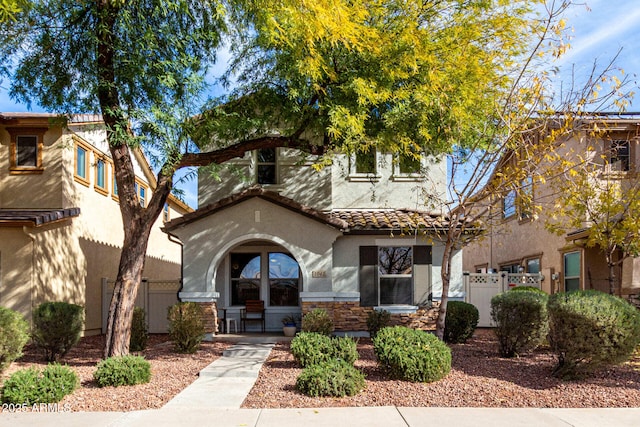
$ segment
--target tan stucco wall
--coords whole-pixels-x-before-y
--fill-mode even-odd
[[[104,195],[94,189],[95,176],[93,170],[95,159],[91,153],[88,188],[73,178],[75,149],[70,131],[50,131],[45,134],[45,146],[43,152],[44,173],[33,175],[9,175],[9,134],[0,128],[0,208],[58,208],[81,207],[80,216],[58,223],[37,227],[0,227],[0,304],[19,311],[30,320],[32,308],[44,301],[66,301],[86,306],[85,333],[97,333],[101,330],[102,314],[102,278],[115,279],[117,272],[124,234],[119,204],[111,196],[112,168],[108,168],[107,178],[109,194]],[[167,235],[160,230],[164,221],[159,217],[151,233],[143,276],[152,279],[180,279],[181,248],[179,244],[170,241]],[[85,136],[90,136],[90,142],[97,142],[104,133],[93,127]],[[104,142],[97,150],[106,155],[106,146]],[[170,215],[173,219],[181,214],[173,208]],[[142,167],[136,163],[136,171],[142,171]]]
[[[3,126],[0,126],[0,178],[0,209],[50,208],[65,208],[62,195],[62,174],[63,166],[61,154],[63,150],[60,137],[62,132],[59,128],[51,129],[44,134],[42,154],[42,162],[43,172],[36,174],[9,174],[10,159],[9,155],[10,145],[10,136]]]

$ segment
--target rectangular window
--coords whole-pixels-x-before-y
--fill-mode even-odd
[[[376,174],[376,153],[375,149],[370,149],[365,152],[357,152],[355,156],[355,174]]]
[[[580,289],[580,253],[579,251],[564,253],[564,280],[565,292],[573,291]]]
[[[408,305],[412,304],[413,298],[412,292],[413,276],[413,252],[412,247],[378,247],[379,305]]]
[[[135,184],[135,190],[139,200],[140,204],[142,207],[146,207],[146,195],[147,187],[142,184],[136,181]]]
[[[510,218],[516,214],[516,202],[517,194],[515,190],[511,190],[504,196],[503,203],[503,218]]]
[[[398,166],[400,174],[409,175],[415,174],[419,174],[421,165],[420,158],[416,158],[412,156],[406,155],[399,155]]]
[[[106,162],[102,159],[97,159],[95,166],[95,190],[103,194],[108,194],[107,181],[107,171]]]
[[[116,180],[115,171],[115,165],[112,164],[112,197],[114,200],[118,200],[119,197],[118,192],[118,188]]]
[[[534,196],[533,181],[532,177],[528,177],[521,181],[520,197],[518,197],[518,203],[519,219],[527,219],[532,218],[532,208],[534,200]]]
[[[233,253],[230,255],[231,273],[231,305],[237,306],[245,304],[246,300],[260,300],[261,257],[260,253]]]
[[[20,136],[22,135],[16,137],[16,165],[24,167],[38,167],[38,136]]]
[[[625,172],[630,170],[630,145],[628,140],[611,140],[610,145],[609,161],[611,171],[616,171]]]
[[[10,136],[9,155],[9,169],[11,174],[39,174],[43,172],[42,163],[43,143],[44,135],[48,129],[46,128],[17,128],[7,127],[6,130]]]
[[[169,207],[168,203],[165,203],[163,209],[163,220],[164,222],[168,222],[170,219],[170,214]]]
[[[257,183],[262,184],[277,184],[276,149],[274,148],[268,148],[266,149],[261,149],[257,151],[257,159],[256,163],[257,167]]]
[[[76,180],[87,186],[89,185],[89,179],[87,173],[89,166],[89,155],[90,151],[86,146],[76,143],[75,150],[75,175]]]
[[[535,274],[540,273],[541,269],[540,268],[540,258],[531,258],[533,259],[528,259],[526,262],[526,272],[528,273]]]

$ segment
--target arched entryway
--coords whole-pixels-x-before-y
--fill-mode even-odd
[[[219,305],[225,309],[227,317],[239,319],[240,313],[244,307],[247,300],[263,300],[266,311],[266,329],[273,331],[282,329],[281,319],[285,316],[300,314],[300,294],[303,288],[302,277],[302,270],[296,258],[284,246],[264,240],[255,240],[235,246],[228,252],[218,272],[217,290],[220,294]],[[249,331],[256,328],[247,325]]]

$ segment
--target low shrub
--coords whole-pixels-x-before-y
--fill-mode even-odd
[[[296,360],[302,367],[306,367],[333,359],[338,359],[343,360],[352,365],[358,357],[357,347],[356,343],[353,339],[346,337],[331,337],[315,332],[301,332],[291,341],[290,348],[293,355]]]
[[[460,301],[450,301],[447,305],[447,310],[445,320],[444,341],[450,343],[464,343],[472,336],[477,326],[479,319],[479,313],[477,308],[472,304]]]
[[[342,360],[333,359],[313,365],[304,368],[296,381],[296,388],[301,392],[312,397],[325,396],[342,397],[355,395],[365,387],[365,377],[363,373],[347,362]]]
[[[2,390],[2,402],[20,405],[24,404],[31,405],[41,403],[55,403],[61,401],[66,395],[70,394],[75,390],[79,383],[78,375],[67,366],[65,366],[55,363],[47,366],[41,371],[35,368],[28,368],[17,371],[5,380]]]
[[[544,342],[548,334],[547,294],[531,291],[508,291],[494,296],[491,301],[491,315],[496,324],[495,332],[498,339],[499,352],[502,357],[513,357],[531,351]]]
[[[111,357],[98,362],[97,369],[94,373],[94,378],[99,387],[130,385],[148,383],[151,378],[151,368],[150,363],[140,356],[128,355]]]
[[[332,320],[324,309],[316,308],[304,315],[302,319],[302,331],[307,332],[314,332],[329,336],[332,334],[334,326]]]
[[[39,305],[33,312],[33,329],[32,336],[34,344],[43,351],[45,360],[49,362],[57,361],[61,357],[67,354],[70,349],[78,343],[83,329],[84,314],[84,310],[82,306],[77,305],[64,302],[46,302]]]
[[[0,306],[0,374],[15,360],[21,356],[24,347],[28,341],[29,337],[28,331],[29,327],[22,315],[12,310]]]
[[[415,382],[431,382],[443,379],[451,370],[451,352],[448,346],[434,335],[430,333],[401,326],[394,327],[387,327],[380,330],[373,341],[374,351],[380,364],[392,377]]]
[[[640,342],[640,311],[623,299],[597,291],[589,290],[555,294],[550,296],[548,305],[550,326],[549,339],[552,350],[557,356],[558,362],[552,374],[559,378],[569,379],[582,377],[593,371],[606,366],[621,363],[628,360]]]
[[[512,288],[511,287],[510,291],[523,292],[528,292],[526,291],[533,292],[548,295],[547,293],[539,288],[532,286],[517,286]]]
[[[143,351],[146,347],[148,339],[148,330],[146,322],[146,315],[144,309],[140,307],[136,307],[133,313],[131,331],[130,343],[129,347],[130,351],[137,352]]]
[[[390,319],[391,317],[389,312],[383,309],[381,310],[377,310],[373,309],[369,314],[367,318],[367,325],[369,333],[371,339],[375,338],[375,337],[379,330],[389,325]]]
[[[169,321],[169,335],[174,344],[176,351],[183,353],[194,353],[198,348],[205,335],[205,332],[202,307],[194,302],[181,302],[169,307],[168,319]]]

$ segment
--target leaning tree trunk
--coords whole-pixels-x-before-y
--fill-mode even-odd
[[[115,284],[113,295],[110,304],[107,323],[107,331],[104,358],[115,356],[125,355],[129,353],[132,317],[136,299],[143,272],[149,236],[151,227],[142,223],[138,223],[130,230],[125,231],[125,241],[122,249],[118,273]]]

